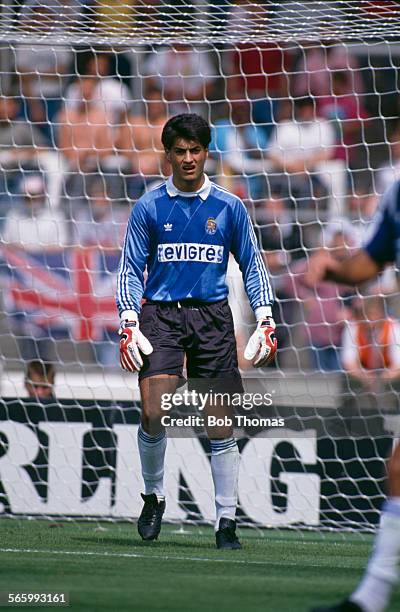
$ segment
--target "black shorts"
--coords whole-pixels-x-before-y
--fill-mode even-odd
[[[148,301],[144,304],[140,316],[140,330],[150,341],[154,349],[151,355],[143,357],[144,364],[139,374],[139,379],[161,374],[168,374],[183,377],[184,355],[189,382],[199,379],[231,380],[235,392],[242,392],[241,376],[238,369],[237,352],[232,314],[227,299],[213,303],[209,303],[187,300],[172,303]]]

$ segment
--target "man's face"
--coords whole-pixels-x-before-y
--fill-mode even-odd
[[[37,373],[32,372],[26,380],[25,383],[25,387],[29,397],[34,397],[44,399],[53,397],[53,389],[54,381],[45,379]]]
[[[166,152],[167,158],[172,167],[173,180],[176,187],[184,191],[194,191],[200,188],[203,180],[204,167],[208,154],[208,149],[204,148],[198,141],[188,141],[184,139],[176,139],[171,149]]]

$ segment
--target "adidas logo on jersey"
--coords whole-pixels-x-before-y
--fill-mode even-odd
[[[222,263],[224,251],[224,247],[220,245],[207,245],[196,243],[169,243],[158,245],[158,262],[189,261],[207,263]]]
[[[165,224],[164,225],[164,231],[169,232],[167,231],[172,231],[172,227],[173,227],[171,223],[167,223]]]

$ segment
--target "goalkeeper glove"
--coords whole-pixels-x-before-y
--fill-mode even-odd
[[[147,338],[139,331],[139,323],[135,312],[130,321],[126,319],[121,321],[119,332],[120,340],[120,365],[125,371],[135,372],[139,371],[143,365],[143,361],[141,356],[140,351],[145,355],[150,355],[153,351],[153,347]]]
[[[248,341],[244,354],[245,359],[252,361],[254,367],[261,367],[266,365],[273,360],[274,357],[277,350],[277,340],[275,334],[275,330],[276,326],[272,316],[263,316],[259,318],[257,324],[257,328]]]

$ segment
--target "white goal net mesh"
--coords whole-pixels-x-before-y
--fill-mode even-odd
[[[384,494],[384,461],[400,428],[398,385],[400,381],[400,307],[397,268],[389,267],[373,285],[354,289],[323,283],[311,289],[304,281],[309,256],[321,245],[344,258],[363,243],[382,193],[400,176],[399,68],[400,60],[400,5],[396,2],[321,2],[173,1],[0,0],[0,305],[1,389],[0,418],[0,512],[7,516],[19,515],[112,518],[135,518],[140,510],[141,477],[136,438],[139,415],[137,380],[119,369],[115,290],[117,269],[128,215],[140,195],[163,181],[170,171],[161,146],[161,130],[168,117],[181,112],[197,112],[210,122],[213,136],[206,170],[211,179],[242,198],[252,219],[274,288],[279,354],[274,366],[256,374],[241,356],[254,324],[237,265],[232,261],[227,274],[241,369],[250,390],[263,388],[275,396],[264,416],[285,418],[285,428],[238,427],[236,433],[242,456],[239,483],[239,519],[246,525],[354,529],[373,529]],[[201,431],[192,431],[185,436],[170,437],[166,470],[167,519],[212,522],[214,514],[208,443]]]

